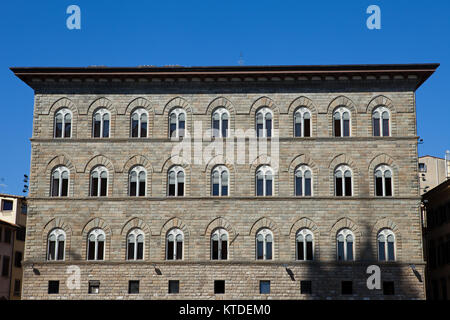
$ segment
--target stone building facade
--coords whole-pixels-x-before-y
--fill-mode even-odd
[[[443,182],[450,178],[450,152],[447,150],[445,158],[441,158],[428,155],[419,157],[419,172],[420,194],[422,195],[427,192],[441,184]],[[446,158],[449,157],[449,159]]]
[[[424,299],[425,295],[418,170],[415,91],[437,68],[436,64],[395,65],[226,67],[44,68],[12,68],[13,72],[35,90],[28,222],[26,243],[23,294],[24,299],[268,299]],[[172,152],[184,139],[169,138],[173,110],[184,113],[184,126],[191,134],[201,125],[204,130],[212,127],[217,107],[227,110],[229,131],[258,128],[261,109],[272,114],[260,124],[272,128],[266,151],[240,162],[224,163],[220,155],[238,157],[237,143],[230,148],[224,148],[211,158],[184,160],[173,156]],[[224,165],[228,174],[227,196],[213,196],[212,174],[217,165]],[[144,196],[130,196],[131,171],[139,166],[145,173]],[[133,114],[138,108],[147,114],[147,137],[132,137]],[[226,260],[213,260],[212,238],[217,230],[226,234]],[[175,165],[184,175],[183,196],[170,196],[170,171]],[[295,116],[300,107],[309,112],[309,136],[296,137]],[[140,232],[143,245],[132,252],[142,251],[142,259],[130,260],[128,239],[134,231]],[[370,264],[381,268],[381,289],[369,290],[366,284]],[[295,194],[299,187],[296,175],[298,168],[310,169],[310,193],[304,183],[303,197]],[[258,172],[275,158],[279,160],[271,178],[259,183]],[[205,135],[191,150],[208,148],[213,142],[232,140]],[[349,188],[350,196],[336,196],[337,181]],[[388,118],[380,134],[375,135],[375,120],[384,119],[384,110]],[[250,135],[244,139],[246,150],[255,146],[259,140]],[[299,240],[302,229],[312,236],[312,246]],[[64,253],[58,259],[54,239],[60,237]],[[312,251],[312,260],[301,254],[298,247]],[[259,188],[264,185],[263,193],[272,188],[272,195],[259,196]],[[174,247],[180,259],[167,260]],[[70,128],[61,120],[69,110]],[[180,235],[182,242],[169,242],[168,237]],[[109,115],[96,122],[98,110]],[[60,168],[57,174],[60,184],[54,185],[53,174]],[[95,188],[106,196],[90,196]],[[376,173],[381,167],[384,180],[378,180]],[[93,137],[106,129],[108,137]],[[337,126],[341,126],[340,138],[335,136]],[[382,251],[379,239],[385,230],[383,245]],[[103,171],[107,180],[91,180],[102,176]],[[177,117],[175,129],[183,126]],[[336,113],[341,117],[339,122],[333,121]],[[385,238],[395,239],[393,247]],[[381,195],[375,190],[383,186]]]

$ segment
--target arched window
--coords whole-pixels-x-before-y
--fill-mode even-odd
[[[343,137],[350,136],[351,132],[350,128],[351,114],[349,110],[347,108],[343,107],[339,107],[334,111],[333,115],[333,119],[334,133],[335,137]]]
[[[259,260],[272,260],[273,254],[273,235],[272,231],[267,228],[262,228],[264,229],[259,230],[256,235],[256,259]]]
[[[273,192],[273,171],[270,166],[264,165],[260,167],[259,168],[256,173],[256,195],[259,196],[272,196]]]
[[[212,172],[211,178],[212,188],[212,195],[215,196],[228,196],[229,177],[229,173],[227,168],[223,165],[219,165],[214,168]]]
[[[131,118],[131,137],[138,137],[143,138],[147,137],[148,125],[148,115],[147,111],[143,108],[138,108],[132,113]]]
[[[103,166],[97,166],[91,171],[90,188],[90,195],[93,196],[107,196],[108,182],[108,173],[107,169]]]
[[[103,108],[101,108],[96,111],[93,116],[93,137],[97,137],[108,138],[110,135],[110,113],[107,109]]]
[[[175,138],[184,137],[185,135],[185,129],[186,115],[185,111],[181,108],[177,108],[173,110],[172,110],[169,116],[169,137],[171,138]]]
[[[378,249],[379,261],[395,261],[395,236],[391,229],[382,229],[378,234]]]
[[[214,260],[227,260],[228,258],[228,233],[225,229],[221,228],[217,228],[211,235],[211,259]]]
[[[168,175],[168,196],[184,196],[185,176],[185,174],[183,168],[179,166],[174,166],[169,170]]]
[[[132,196],[145,196],[146,194],[146,171],[144,167],[140,166],[135,166],[130,170],[129,175],[129,195]]]
[[[297,137],[310,137],[311,135],[311,113],[308,109],[304,107],[299,107],[294,113],[294,136]]]
[[[104,231],[98,228],[96,228],[91,231],[88,236],[88,259],[86,260],[103,260],[104,258],[105,242],[106,237]]]
[[[350,168],[346,165],[341,165],[336,168],[336,169],[334,173],[335,181],[335,196],[352,196],[353,192],[352,183],[352,172]]]
[[[54,137],[57,138],[70,138],[71,136],[72,112],[68,109],[64,108],[59,110],[55,113],[54,130]]]
[[[373,136],[390,136],[390,113],[388,109],[386,107],[380,106],[374,110],[372,115],[373,125]]]
[[[379,165],[375,170],[375,195],[378,196],[392,196],[392,170],[389,166],[385,165]]]
[[[212,119],[212,136],[215,137],[227,137],[228,135],[229,121],[229,113],[225,108],[221,107],[222,108],[218,108],[213,112]]]
[[[142,230],[137,228],[131,230],[128,234],[127,239],[127,260],[143,260],[144,252],[144,234]]]
[[[65,258],[65,245],[66,235],[63,229],[54,229],[49,233],[48,237],[47,254],[47,260],[53,261],[56,260],[64,260]]]
[[[183,246],[184,236],[183,232],[179,229],[175,228],[170,230],[167,234],[166,239],[166,259],[169,260],[182,260],[183,258]]]
[[[51,180],[51,196],[54,197],[64,197],[68,196],[69,180],[69,173],[70,175],[69,169],[63,166],[59,166],[52,171]]]
[[[354,259],[354,236],[352,232],[348,229],[341,229],[337,235],[337,257],[338,261],[353,261]]]
[[[295,171],[295,195],[298,196],[311,196],[312,194],[312,172],[310,168],[306,165],[300,165]]]
[[[269,108],[265,107],[263,107],[258,110],[256,114],[256,125],[257,137],[271,137],[272,129],[272,120],[273,116],[272,112]]]
[[[296,259],[299,260],[313,260],[313,234],[310,230],[305,228],[298,231],[296,235]]]

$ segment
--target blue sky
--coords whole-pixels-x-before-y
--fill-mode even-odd
[[[237,65],[241,51],[245,65],[407,63],[441,62],[440,68],[417,92],[418,133],[425,142],[419,146],[419,155],[429,154],[442,157],[446,149],[450,149],[450,107],[447,99],[450,88],[450,1],[391,1],[369,1],[357,0],[335,1],[279,1],[192,0],[184,1],[107,1],[83,0],[25,1],[2,1],[0,16],[0,192],[22,194],[23,174],[29,172],[33,108],[33,91],[13,75],[9,66],[81,66],[96,65],[119,66],[154,65]],[[81,30],[69,30],[66,26],[66,9],[71,3],[81,7]],[[376,3],[381,9],[381,30],[369,30],[366,26],[366,7]]]

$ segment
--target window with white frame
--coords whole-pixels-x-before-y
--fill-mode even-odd
[[[91,171],[90,188],[90,195],[93,196],[107,196],[108,184],[108,173],[107,169],[103,166],[97,166]]]
[[[379,261],[395,261],[395,236],[392,230],[388,229],[382,229],[378,234],[377,240],[378,244],[378,253]]]
[[[134,110],[131,116],[131,137],[143,138],[147,137],[148,133],[148,115],[147,111],[143,108],[139,108],[135,110]]]
[[[184,170],[182,167],[178,166],[173,166],[168,172],[168,196],[184,196],[185,179],[185,175]]]
[[[178,138],[183,137],[185,136],[186,116],[186,112],[181,108],[176,108],[170,112],[169,117],[169,138]]]
[[[298,196],[311,196],[312,194],[312,172],[308,165],[301,165],[296,168],[294,176],[295,176],[295,195]]]
[[[333,114],[333,118],[334,136],[337,137],[344,137],[349,136],[351,135],[351,131],[350,127],[351,123],[351,114],[349,110],[347,108],[343,107],[339,107],[334,110]]]
[[[353,261],[354,259],[354,236],[350,229],[343,229],[338,232],[337,237],[337,260],[340,261]]]
[[[256,259],[259,260],[272,260],[273,254],[273,234],[271,230],[267,228],[262,228],[264,229],[259,230],[256,235]]]
[[[127,239],[127,260],[143,260],[144,254],[144,233],[141,229],[137,228],[131,230],[128,234]]]
[[[299,260],[313,260],[313,233],[308,229],[304,228],[304,229],[299,230],[296,235],[296,259]]]
[[[372,116],[373,132],[373,136],[390,136],[390,114],[389,109],[383,106],[379,106],[373,111]]]
[[[182,260],[183,258],[183,248],[184,236],[183,231],[177,228],[175,228],[170,230],[167,234],[166,239],[166,260]]]
[[[212,115],[212,136],[215,137],[227,137],[228,135],[229,123],[229,118],[230,118],[228,110],[222,107],[220,107],[215,110]]]
[[[212,190],[212,195],[215,196],[228,196],[229,176],[229,172],[225,165],[220,165],[213,168],[211,176]]]
[[[129,196],[145,196],[146,194],[146,184],[147,176],[145,168],[141,166],[135,166],[130,170],[129,175]]]
[[[273,171],[271,167],[266,165],[262,165],[264,166],[259,167],[257,171],[256,172],[256,195],[259,196],[272,196],[273,192],[273,175],[274,177]]]
[[[58,228],[54,229],[50,232],[48,236],[47,251],[47,260],[51,261],[60,260],[64,260],[65,258],[65,248],[66,234],[63,229]]]
[[[352,179],[353,174],[351,168],[346,165],[341,165],[336,168],[334,173],[335,187],[335,196],[352,196],[353,192]]]
[[[54,197],[67,197],[68,195],[69,183],[69,177],[70,173],[69,169],[64,166],[60,166],[55,168],[52,172],[51,179],[51,196]]]
[[[87,256],[87,260],[104,260],[104,255],[106,235],[102,229],[96,228],[91,231],[88,235]]]
[[[109,111],[105,108],[101,108],[96,111],[93,116],[93,137],[104,138],[108,138],[110,135],[110,120],[111,116]]]
[[[65,108],[59,110],[55,113],[54,128],[54,137],[57,138],[69,138],[71,137],[72,123],[72,113],[69,109]]]
[[[305,107],[298,107],[294,113],[294,136],[297,137],[310,137],[311,135],[311,112]]]
[[[374,174],[375,178],[375,195],[378,196],[392,196],[393,192],[392,183],[392,170],[389,166],[385,165],[381,165],[377,167],[376,166]]]
[[[272,135],[273,122],[272,120],[273,118],[273,114],[271,110],[267,107],[263,107],[258,110],[256,114],[256,129],[257,137],[271,137]]]
[[[211,259],[214,260],[227,260],[228,258],[228,233],[225,229],[221,228],[217,228],[211,235]]]

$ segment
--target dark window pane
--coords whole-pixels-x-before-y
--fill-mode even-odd
[[[394,249],[394,242],[388,242],[388,259],[389,261],[393,261],[395,260]]]
[[[178,185],[178,196],[184,196],[184,184],[183,182],[179,182]]]
[[[130,182],[130,196],[136,196],[137,188],[137,183],[135,182]]]
[[[213,120],[213,137],[219,137],[220,133],[220,120]]]
[[[305,178],[305,196],[311,196],[311,178]]]
[[[341,286],[342,294],[344,295],[348,295],[353,294],[352,281],[342,281]]]
[[[334,129],[335,137],[340,137],[341,135],[341,125],[340,120],[334,120]]]
[[[133,260],[134,258],[134,246],[135,246],[133,242],[129,242],[128,245],[128,252],[127,259],[129,260]]]
[[[177,248],[176,257],[177,260],[181,260],[183,255],[183,242],[178,241],[176,244],[177,244]]]
[[[48,260],[55,260],[55,254],[56,242],[54,241],[49,241],[48,246]]]
[[[59,179],[55,178],[52,178],[52,196],[59,196]]]
[[[179,137],[184,137],[185,135],[185,121],[179,121]]]
[[[261,241],[257,241],[257,258],[258,260],[262,260],[263,258],[263,242]]]
[[[257,179],[257,196],[262,196],[263,194],[263,179]]]
[[[139,242],[137,245],[137,254],[136,259],[139,260],[143,260],[143,244],[144,246],[143,242]]]
[[[266,196],[271,196],[272,194],[272,180],[266,180]]]
[[[98,194],[98,178],[92,178],[91,189],[91,196],[97,196]]]
[[[100,126],[101,124],[99,120],[94,120],[94,137],[100,137]]]
[[[301,281],[300,284],[300,288],[301,294],[312,294],[312,281]]]
[[[345,196],[352,196],[352,181],[351,177],[345,177]]]
[[[174,254],[173,256],[174,250],[174,242],[172,241],[168,241],[167,244],[167,260],[173,260],[174,258]]]
[[[107,194],[107,178],[101,178],[101,183],[100,196],[106,196]]]
[[[227,250],[228,244],[227,246],[227,241],[223,240],[222,239],[221,246],[221,259],[223,260],[227,260]]]
[[[179,293],[179,281],[177,280],[169,280],[169,288],[168,293],[171,294],[175,294]]]
[[[228,124],[228,120],[222,120],[222,137],[227,137]]]
[[[389,136],[389,119],[383,119],[383,136]]]
[[[104,256],[104,241],[98,241],[98,247],[97,256],[97,260],[103,260]]]
[[[129,283],[128,293],[131,294],[139,294],[139,281],[137,280],[130,280]]]
[[[58,119],[55,125],[55,137],[58,138],[62,137],[62,121],[61,123]]]
[[[271,137],[272,127],[272,121],[271,119],[267,119],[266,122],[266,133],[267,133],[266,137]]]
[[[10,262],[10,257],[6,256],[3,256],[2,272],[2,276],[7,277],[9,276]]]
[[[109,120],[104,120],[103,125],[103,137],[109,137]]]
[[[262,135],[263,128],[263,124],[261,123],[262,124],[257,124],[257,137],[261,137],[263,134]]]
[[[385,253],[385,242],[383,241],[378,241],[379,255],[379,259],[380,261],[384,261],[386,260]]]
[[[146,122],[142,122],[141,125],[141,137],[143,138],[147,137],[147,124]]]
[[[301,123],[295,123],[295,137],[301,137]]]
[[[139,184],[139,196],[145,196],[145,192],[146,186],[145,181],[140,181]]]
[[[70,138],[71,136],[71,123],[69,122],[67,123],[66,121],[64,131],[65,131],[64,135],[66,138]]]
[[[296,175],[295,180],[295,188],[296,196],[301,196],[303,195],[302,186],[302,177],[297,177]]]
[[[336,182],[336,196],[341,196],[343,195],[342,184],[342,178],[335,177],[337,178],[335,178]]]
[[[132,131],[132,137],[138,137],[138,125],[139,121],[137,120],[132,120],[131,126],[132,128],[131,133]]]
[[[172,123],[171,125],[170,123],[170,137],[173,137],[175,135],[176,127],[176,123]]]
[[[395,294],[395,290],[394,283],[393,281],[384,281],[383,284],[383,294],[386,295],[393,295]]]
[[[347,242],[347,260],[349,261],[353,261],[353,242]]]
[[[175,196],[175,184],[169,184],[169,188],[168,193],[169,196]]]
[[[95,242],[91,241],[89,241],[88,244],[88,260],[94,260],[95,258]]]
[[[380,119],[373,119],[373,135],[376,136],[380,136]]]
[[[213,184],[213,196],[219,196],[219,184]]]
[[[338,242],[337,255],[338,253],[338,260],[340,261],[344,260],[344,242]]]
[[[214,283],[214,294],[224,294],[225,292],[225,281],[223,280],[215,280]]]
[[[310,119],[304,119],[304,137],[309,137],[311,136]]]
[[[344,129],[343,129],[344,131],[343,136],[350,136],[350,129],[349,124],[350,126],[350,121],[348,120],[342,120],[344,121],[343,123]]]
[[[228,194],[228,186],[222,186],[222,196],[227,196]]]
[[[67,196],[68,194],[68,179],[64,179],[63,177],[62,181],[61,196]]]
[[[260,294],[270,294],[270,281],[265,280],[261,280],[260,283]]]
[[[59,241],[58,244],[58,255],[57,260],[64,260],[65,241]]]
[[[392,183],[391,178],[385,178],[385,190],[386,196],[392,196]]]
[[[266,260],[272,260],[272,242],[266,242]]]
[[[303,241],[299,242],[298,240],[297,243],[297,260],[304,260],[304,245]]]
[[[306,244],[306,260],[313,260],[313,243],[311,241],[307,241]]]
[[[59,281],[49,281],[48,284],[48,294],[58,294],[59,292]]]
[[[382,188],[382,177],[377,177],[375,178],[376,182],[376,196],[381,196],[383,195]]]
[[[212,259],[214,260],[218,260],[218,241],[212,241]]]

